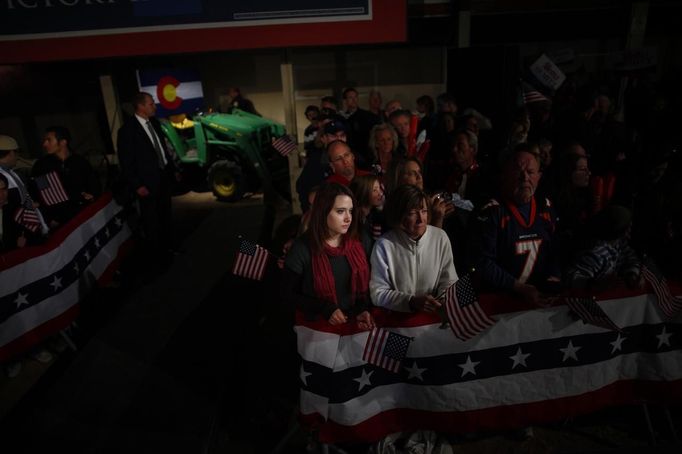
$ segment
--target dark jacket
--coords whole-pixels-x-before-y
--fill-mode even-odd
[[[166,177],[160,167],[156,151],[149,137],[137,118],[133,116],[118,130],[118,154],[121,170],[127,189],[134,193],[139,187],[144,186],[153,194],[158,193],[161,179]],[[152,124],[160,141],[161,146],[164,151],[168,164],[164,170],[171,173],[176,170],[174,162],[165,145],[164,135],[156,118],[150,118]]]

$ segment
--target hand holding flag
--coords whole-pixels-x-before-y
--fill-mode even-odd
[[[14,218],[15,222],[30,231],[34,233],[40,228],[41,228],[41,224],[39,216],[37,212],[34,208],[19,207],[15,213]]]
[[[41,200],[45,205],[50,206],[70,200],[62,184],[60,177],[56,171],[52,171],[46,174],[35,177],[35,182],[38,189]]]
[[[461,278],[446,291],[446,300],[445,304],[448,320],[451,328],[455,336],[459,339],[465,341],[477,335],[490,327],[497,322],[488,316],[478,302],[472,281],[471,273],[470,273]]]

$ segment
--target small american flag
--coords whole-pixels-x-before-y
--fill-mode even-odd
[[[286,156],[293,151],[297,150],[297,145],[290,135],[285,135],[278,138],[272,142],[273,147],[283,156]]]
[[[446,299],[445,306],[449,324],[456,337],[461,340],[465,341],[475,336],[496,323],[496,321],[487,315],[478,302],[471,279],[471,275],[468,274],[461,278],[446,291]]]
[[[32,208],[21,207],[15,212],[14,219],[16,222],[30,231],[35,233],[41,226],[40,219],[36,210]]]
[[[263,278],[269,258],[269,253],[265,248],[245,239],[241,241],[240,245],[233,268],[233,274],[243,277],[260,281]]]
[[[569,308],[585,323],[620,332],[621,330],[610,318],[597,303],[594,298],[576,297],[567,297],[565,300]]]
[[[651,285],[657,298],[657,303],[662,312],[669,318],[675,318],[679,313],[682,308],[682,298],[673,296],[667,284],[666,279],[660,271],[655,263],[651,259],[645,258],[641,271],[642,275]]]
[[[45,205],[50,206],[58,204],[69,200],[60,178],[58,174],[54,171],[53,171],[35,178],[36,185],[38,189],[41,200]]]
[[[412,338],[392,332],[386,330],[382,328],[374,328],[369,335],[364,349],[363,358],[367,363],[372,364],[396,373],[399,371],[402,361],[405,357]]]
[[[548,98],[539,91],[527,83],[523,83],[523,98],[524,104],[526,104],[543,101],[548,101]]]

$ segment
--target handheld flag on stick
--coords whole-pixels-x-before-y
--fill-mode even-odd
[[[43,175],[37,176],[35,179],[36,185],[38,189],[41,200],[45,205],[50,206],[70,200],[63,186],[60,178],[57,172],[53,171]]]
[[[479,303],[472,284],[471,274],[468,274],[461,278],[446,291],[446,299],[445,306],[448,319],[451,328],[455,336],[464,341],[468,340],[496,323],[496,321],[488,316],[482,308]]]
[[[272,145],[281,155],[286,157],[288,154],[297,149],[297,145],[290,135],[285,135],[275,139],[272,143]]]
[[[270,254],[266,249],[246,239],[242,239],[240,245],[233,268],[233,274],[250,279],[259,281],[263,279]]]
[[[41,222],[36,210],[32,208],[21,207],[16,210],[14,217],[14,220],[20,225],[24,227],[30,231],[35,233],[41,226]]]
[[[396,373],[398,372],[405,357],[412,338],[392,332],[386,330],[382,328],[374,328],[369,334],[362,358],[367,362]]]
[[[652,287],[657,298],[657,304],[666,317],[670,318],[674,318],[679,314],[682,307],[682,298],[673,296],[667,283],[666,279],[657,266],[651,259],[645,257],[643,265],[641,269],[642,276],[647,280]]]
[[[547,101],[550,100],[539,91],[526,82],[522,82],[523,101],[525,105],[536,102]]]
[[[569,308],[585,323],[620,332],[621,330],[610,318],[597,303],[594,298],[576,297],[567,297],[565,300]]]

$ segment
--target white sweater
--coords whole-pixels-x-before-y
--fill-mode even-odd
[[[458,280],[454,264],[452,250],[449,239],[443,230],[429,225],[424,235],[418,240],[412,240],[400,229],[393,229],[376,241],[371,256],[371,266],[370,295],[374,305],[397,311],[410,312],[409,303],[412,296],[430,295],[437,297]]]

